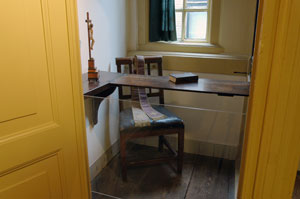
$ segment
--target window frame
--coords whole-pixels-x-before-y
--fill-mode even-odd
[[[210,43],[210,39],[211,23],[211,13],[212,15],[211,6],[212,0],[207,0],[207,8],[187,8],[187,0],[183,0],[183,5],[182,9],[175,9],[175,13],[180,12],[182,13],[182,28],[180,41],[177,37],[177,41],[179,42],[186,43]],[[206,38],[204,39],[188,39],[184,38],[186,37],[187,17],[187,12],[207,12],[207,22]]]
[[[210,27],[209,38],[208,42],[190,42],[192,43],[175,41],[173,42],[166,42],[162,41],[156,42],[149,42],[149,10],[150,0],[137,0],[136,3],[137,8],[133,6],[128,8],[132,11],[132,15],[135,19],[136,13],[137,15],[135,23],[132,24],[135,31],[132,35],[133,41],[137,42],[130,44],[129,51],[156,51],[163,52],[161,51],[172,52],[195,53],[204,53],[217,54],[224,53],[224,48],[219,45],[220,20],[221,6],[221,0],[211,0],[211,20]],[[136,24],[136,30],[134,24]],[[137,34],[137,38],[135,41],[136,36]],[[135,4],[133,1],[132,4]]]

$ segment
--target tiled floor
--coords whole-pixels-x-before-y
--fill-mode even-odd
[[[138,167],[128,168],[128,182],[122,182],[119,161],[119,156],[116,156],[101,172],[94,180],[92,183],[93,199],[100,199],[112,198],[108,195],[118,198],[127,199],[157,199],[161,198],[166,199],[197,199],[201,198],[208,199],[231,199],[234,195],[234,161],[231,161],[222,159],[189,154],[185,154],[184,165],[184,169],[182,175],[178,175],[175,171],[175,165],[164,164],[151,166]],[[131,154],[134,150],[136,153],[135,158],[137,155],[144,157],[150,154],[157,153],[157,148],[147,147],[139,145],[135,145],[131,150]],[[106,195],[96,194],[101,193]]]

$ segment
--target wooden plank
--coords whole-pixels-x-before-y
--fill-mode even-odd
[[[141,198],[153,199],[153,198],[176,199],[183,199],[188,188],[189,183],[193,173],[194,162],[195,160],[195,155],[190,154],[186,154],[184,161],[183,170],[181,176],[174,172],[175,170],[175,163],[173,170],[170,165],[164,164],[155,166],[150,168],[146,176],[144,181],[139,186],[139,190],[133,195],[137,195],[137,193],[142,196]],[[139,197],[135,196],[136,199],[139,199]]]
[[[129,196],[135,193],[135,189],[145,180],[145,177],[148,172],[149,168],[142,167],[133,169],[129,169],[128,172],[127,182],[123,182],[121,175],[121,168],[119,158],[119,156],[116,156],[101,172],[94,180],[92,183],[92,190],[95,191],[114,196],[122,198],[130,198]]]
[[[192,178],[185,198],[188,199],[200,198],[211,199],[228,199],[230,192],[230,182],[233,182],[229,179],[234,175],[234,161],[226,160],[218,158],[207,157],[201,156],[197,156],[197,160],[194,169]]]
[[[152,165],[164,163],[169,162],[175,161],[176,159],[176,157],[162,157],[164,158],[159,158],[147,160],[136,161],[128,162],[127,165],[128,167],[133,166],[137,166]]]
[[[166,76],[150,76],[129,74],[124,74],[108,72],[100,71],[100,77],[99,82],[89,82],[85,76],[83,76],[83,83],[84,95],[96,95],[112,87],[123,86],[134,86],[148,88],[155,88],[167,90],[184,91],[189,92],[193,92],[215,94],[228,96],[232,95],[241,96],[249,96],[249,83],[247,82],[237,81],[217,80],[200,78],[197,83],[179,84],[175,84],[169,81],[169,78]]]
[[[179,175],[176,172],[176,166],[172,164],[164,164],[149,166],[129,168],[128,171],[128,181],[124,182],[121,178],[119,156],[115,157],[101,172],[92,183],[92,190],[122,198],[138,199],[143,198],[162,198],[171,199],[176,198],[180,199],[184,197],[188,184],[192,174],[193,164],[196,156],[188,154],[185,157],[183,174]],[[131,148],[129,152],[136,160],[137,156],[143,156],[139,158],[151,157],[150,156],[158,157],[162,155],[155,147],[151,147],[140,145],[132,145],[127,148]]]
[[[123,75],[124,74],[119,73],[115,73],[111,72],[100,71],[99,74],[100,74],[99,81],[88,81],[87,74],[88,73],[83,74],[82,78],[83,88],[83,94],[86,95],[91,95],[91,96],[95,95],[95,96],[100,94],[100,93],[112,88],[115,86],[110,85],[110,82],[115,79]]]
[[[199,78],[198,83],[176,84],[169,81],[169,77],[165,76],[159,77],[161,76],[155,76],[133,75],[123,75],[118,78],[111,81],[111,84],[116,86],[120,85],[125,86],[135,86],[149,88],[155,88],[167,90],[171,90],[191,92],[205,93],[216,94],[226,95],[249,96],[249,82],[235,81],[219,80]]]
[[[140,199],[140,198],[147,199],[157,198],[172,199],[195,198],[229,198],[230,190],[234,185],[233,179],[234,177],[234,161],[224,160],[217,158],[207,157],[190,154],[185,154],[184,161],[183,171],[181,175],[178,175],[175,171],[176,166],[171,164],[163,164],[152,166],[138,167],[130,168],[128,171],[128,181],[123,183],[120,171],[119,156],[113,159],[101,172],[92,183],[92,190],[121,198]],[[152,156],[158,157],[162,154],[154,147],[133,144],[128,148],[132,148],[128,151],[131,155],[138,156],[142,156],[141,158]]]

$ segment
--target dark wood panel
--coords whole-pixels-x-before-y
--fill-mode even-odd
[[[144,183],[140,185],[141,190],[140,193],[148,199],[158,198],[171,199],[183,199],[188,188],[189,182],[191,178],[194,164],[195,156],[191,154],[186,154],[184,158],[183,170],[181,175],[178,175],[175,171],[174,173],[176,167],[175,164],[171,166],[166,164],[155,166],[150,168],[149,171],[145,177],[146,181],[142,182]]]
[[[115,85],[130,86],[135,86],[149,88],[158,88],[166,90],[171,90],[191,92],[207,93],[216,94],[226,95],[249,96],[249,83],[240,81],[233,81],[219,80],[199,78],[198,83],[175,84],[169,81],[169,77],[165,76],[155,76],[133,75],[125,75],[113,80],[112,80],[111,84]]]
[[[113,88],[115,88],[115,86],[111,85],[110,82],[115,79],[123,75],[119,73],[117,73],[101,71],[99,73],[100,75],[99,80],[98,82],[94,81],[88,81],[87,74],[88,73],[83,74],[82,78],[83,84],[83,91],[84,95],[98,96],[100,95],[101,97],[101,93]]]
[[[117,73],[100,71],[100,78],[99,82],[88,82],[86,73],[83,76],[83,87],[84,95],[98,95],[108,89],[114,88],[118,86],[133,86],[149,88],[157,88],[166,90],[170,90],[192,92],[205,93],[222,95],[237,96],[249,96],[249,88],[250,84],[248,82],[238,81],[217,80],[200,78],[197,83],[178,84],[174,84],[170,82],[167,76],[149,76]]]
[[[194,172],[186,195],[186,199],[202,198],[209,199],[232,199],[228,197],[231,195],[233,186],[229,183],[235,182],[231,179],[234,178],[234,161],[226,160],[218,158],[198,156],[197,161],[194,167]]]
[[[205,198],[212,198],[216,199],[229,198],[231,190],[234,186],[234,161],[225,160],[221,159],[190,154],[185,154],[184,160],[183,171],[181,175],[176,174],[176,164],[163,164],[151,166],[139,167],[133,167],[128,170],[128,182],[122,181],[119,160],[119,156],[116,156],[101,172],[94,180],[92,183],[92,190],[125,199],[151,199],[155,198],[174,199],[181,199],[188,198],[192,199]],[[143,158],[151,156],[157,157],[161,155],[156,148],[140,145],[132,145],[128,153],[135,159],[139,157],[143,159]]]

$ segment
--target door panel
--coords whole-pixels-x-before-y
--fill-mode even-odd
[[[1,130],[0,136],[8,136],[28,128],[32,128],[39,125],[53,121],[53,101],[51,97],[54,93],[50,92],[51,87],[56,87],[50,83],[49,78],[55,74],[49,72],[53,66],[49,65],[48,62],[53,62],[53,58],[47,58],[47,54],[50,50],[46,51],[46,40],[44,27],[47,22],[43,17],[41,9],[42,5],[40,0],[28,1],[14,0],[12,1],[1,1],[0,6],[7,9],[0,13],[1,21],[1,27],[4,27],[0,37],[1,45],[1,55],[0,65],[6,67],[1,67],[0,77],[2,82],[0,86],[1,91],[6,91],[0,99],[0,107],[2,114],[0,114]]]
[[[60,175],[58,167],[58,161],[57,154],[54,155],[43,160],[30,164],[24,168],[20,169],[17,168],[16,171],[9,173],[0,179],[0,187],[3,187],[0,191],[0,198],[7,198],[16,199],[20,198],[25,199],[31,199],[35,198],[48,199],[53,198],[57,199],[62,198],[62,189],[60,179]],[[33,187],[39,187],[39,189],[33,189]]]
[[[1,55],[0,62],[0,89],[1,93],[0,102],[0,198],[82,198],[82,185],[89,185],[79,180],[85,178],[84,173],[80,168],[78,142],[78,134],[75,121],[76,111],[82,107],[75,107],[72,79],[71,74],[74,74],[74,67],[80,67],[79,63],[71,66],[68,21],[67,5],[68,1],[54,0],[12,0],[0,2],[0,24],[1,28],[0,43],[0,51]]]

